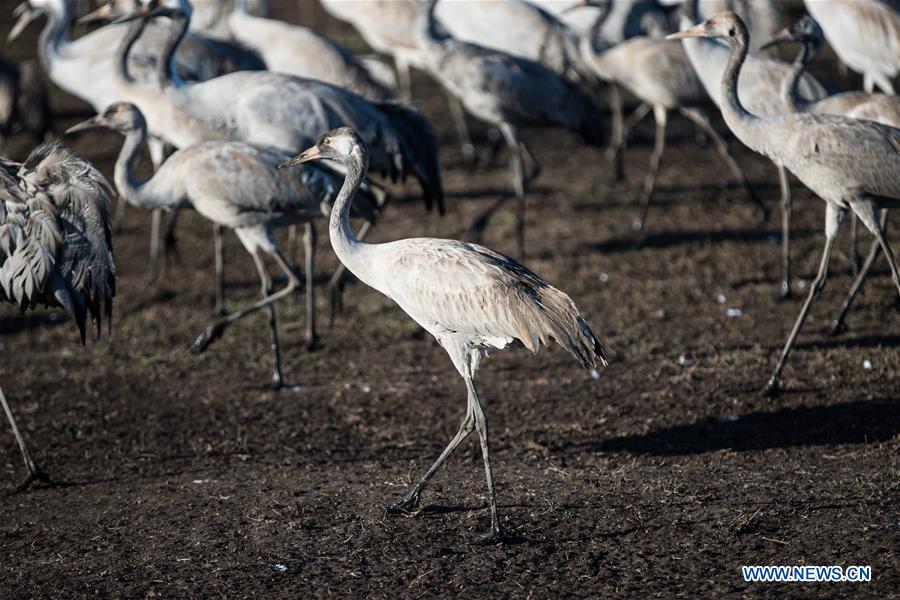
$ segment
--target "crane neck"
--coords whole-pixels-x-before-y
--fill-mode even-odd
[[[46,73],[50,73],[52,61],[55,56],[59,55],[61,46],[69,45],[68,28],[74,17],[74,7],[68,2],[63,2],[58,5],[54,4],[46,13],[47,21],[39,36],[38,53],[39,60]]]
[[[184,83],[177,71],[175,56],[178,47],[188,31],[190,23],[190,15],[179,10],[170,17],[171,23],[168,35],[164,44],[159,63],[159,83],[161,88],[174,87],[181,87]]]
[[[135,126],[124,133],[125,138],[114,168],[114,179],[119,195],[130,204],[150,210],[158,208],[169,209],[181,204],[180,199],[169,196],[158,196],[146,193],[148,184],[152,182],[152,178],[143,181],[138,178],[135,172],[136,166],[147,138],[147,129],[146,122],[142,118]]]
[[[129,56],[134,44],[141,35],[147,24],[146,19],[137,19],[130,24],[127,31],[118,48],[116,58],[116,68],[115,73],[122,81],[128,84],[132,84],[136,81],[129,71],[128,62]]]
[[[745,122],[755,118],[742,104],[738,95],[738,82],[740,73],[748,53],[747,33],[745,28],[738,29],[737,40],[729,40],[730,54],[728,63],[723,73],[721,84],[721,95],[723,115],[730,115],[736,121]]]
[[[438,0],[428,0],[425,6],[419,6],[415,24],[415,36],[416,42],[419,48],[425,51],[438,51],[442,49],[442,42],[452,37],[438,21],[435,16],[436,5]]]
[[[804,111],[801,104],[805,104],[799,95],[798,90],[799,82],[809,64],[817,57],[819,51],[811,40],[804,40],[800,51],[792,64],[791,72],[782,81],[780,88],[780,95],[786,110],[793,113]]]
[[[363,146],[358,144],[342,162],[347,170],[344,181],[332,208],[329,223],[329,235],[332,246],[339,259],[356,275],[361,276],[358,272],[362,266],[356,259],[360,248],[366,245],[357,238],[352,230],[350,220],[350,213],[352,202],[367,173],[368,165],[368,150]]]

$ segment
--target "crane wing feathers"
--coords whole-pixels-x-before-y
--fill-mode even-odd
[[[603,348],[569,297],[520,264],[507,257],[479,245],[447,240],[436,240],[419,238],[388,244],[391,278],[388,294],[417,321],[440,339],[444,335],[461,335],[471,340],[474,345],[503,347],[516,338],[534,353],[552,339],[574,354],[585,367],[593,368],[599,363],[605,364]]]

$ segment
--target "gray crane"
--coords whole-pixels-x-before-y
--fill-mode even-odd
[[[760,222],[765,220],[768,211],[753,191],[741,169],[729,154],[726,144],[711,125],[702,107],[708,102],[707,95],[688,59],[680,42],[640,36],[630,38],[611,47],[597,47],[596,41],[600,39],[600,28],[610,8],[609,1],[584,0],[582,5],[596,7],[601,10],[590,33],[582,38],[582,52],[588,64],[601,79],[623,87],[632,93],[642,104],[622,127],[612,147],[613,159],[621,150],[630,129],[646,114],[645,106],[651,107],[656,123],[654,149],[650,158],[650,169],[645,179],[639,203],[639,214],[632,223],[632,230],[645,236],[646,218],[655,188],[665,147],[668,113],[676,111],[700,127],[713,141],[718,152],[731,172],[741,183],[760,213]]]
[[[518,340],[533,352],[553,340],[570,352],[597,377],[596,367],[607,364],[602,346],[569,297],[514,260],[479,245],[435,238],[413,238],[378,244],[365,244],[355,237],[350,227],[349,209],[366,172],[368,157],[365,143],[352,129],[342,128],[327,133],[312,147],[282,166],[287,167],[313,160],[330,159],[345,165],[347,175],[330,216],[329,233],[332,246],[338,257],[360,280],[392,299],[415,321],[431,334],[446,351],[467,386],[467,408],[460,429],[433,465],[405,496],[387,507],[390,512],[408,512],[415,508],[425,485],[459,444],[474,430],[479,435],[487,483],[491,514],[491,528],[479,541],[498,542],[506,539],[499,522],[489,451],[488,428],[483,405],[476,392],[474,378],[481,361],[490,349],[501,349]]]
[[[261,309],[267,309],[274,357],[273,388],[278,389],[284,386],[274,303],[290,295],[302,285],[299,276],[283,255],[274,234],[274,228],[301,223],[307,226],[306,282],[307,300],[307,345],[315,344],[315,309],[313,291],[313,237],[312,220],[325,214],[337,188],[334,177],[320,169],[308,169],[292,172],[279,171],[276,167],[291,155],[285,151],[254,146],[241,142],[202,142],[179,150],[172,154],[149,179],[141,181],[134,172],[134,167],[147,137],[146,123],[138,108],[130,103],[114,103],[98,116],[70,128],[67,133],[98,127],[110,128],[124,135],[124,142],[115,166],[114,179],[120,195],[127,202],[149,209],[167,209],[191,207],[213,224],[234,230],[253,260],[259,274],[263,298],[254,304],[236,311],[213,323],[197,339],[191,349],[201,353],[234,322]],[[287,278],[287,285],[275,293],[264,262],[266,256],[272,257]]]
[[[808,112],[841,115],[852,118],[872,120],[893,127],[900,127],[900,98],[889,94],[854,91],[837,93],[812,102],[805,100],[797,91],[799,82],[807,66],[817,58],[824,43],[824,35],[817,22],[811,16],[805,16],[778,34],[763,47],[789,43],[802,43],[801,50],[794,62],[791,74],[785,77],[781,85],[781,100],[790,112]],[[861,269],[857,274],[857,282],[853,285],[842,310],[833,322],[832,330],[835,334],[842,329],[844,317],[861,285],[878,254],[879,244],[874,240]],[[858,221],[854,213],[851,224],[851,242],[854,268],[858,265],[857,246]],[[885,211],[882,218],[885,227],[887,215]]]
[[[762,115],[778,115],[788,111],[779,97],[780,84],[791,71],[791,65],[750,51],[747,56],[738,84],[740,97],[752,113]],[[720,108],[722,107],[721,84],[722,75],[729,59],[729,48],[716,40],[687,38],[683,40],[685,52],[712,101]],[[782,280],[778,296],[785,299],[791,295],[791,275],[790,232],[793,204],[786,168],[776,164],[781,192],[782,224]],[[801,76],[798,91],[806,100],[825,98],[829,93],[823,85],[808,73]],[[681,22],[682,29],[693,25],[693,20],[686,15],[682,15]],[[688,14],[696,14],[695,0],[687,0]]]
[[[103,319],[111,317],[116,275],[109,220],[111,189],[101,174],[91,163],[56,142],[37,147],[22,164],[0,159],[0,301],[14,305],[22,311],[43,306],[61,307],[74,319],[84,344],[87,318],[94,320],[98,337]],[[27,447],[1,388],[0,402],[12,429],[24,461],[26,474],[17,489],[22,489],[38,479],[46,479],[46,475],[37,465]]]
[[[527,127],[560,127],[579,133],[588,143],[600,145],[605,138],[598,111],[592,99],[577,86],[538,63],[456,39],[444,30],[433,14],[438,0],[429,0],[417,17],[416,34],[419,46],[427,60],[429,71],[451,93],[457,98],[472,115],[500,129],[512,154],[511,161],[512,184],[517,202],[516,215],[517,255],[524,254],[525,194],[527,184],[539,174],[539,166],[535,157],[522,139],[522,130]],[[499,206],[499,202],[477,220],[483,225]],[[530,158],[532,172],[526,177],[523,156]]]
[[[724,12],[688,30],[668,36],[674,39],[693,37],[719,38],[725,41],[730,50],[730,58],[721,81],[722,113],[729,128],[744,144],[787,168],[826,203],[825,243],[819,270],[773,372],[763,390],[768,395],[774,395],[780,388],[780,375],[796,338],[814,301],[825,286],[833,244],[846,210],[852,210],[877,239],[890,264],[894,283],[900,293],[900,270],[879,221],[878,210],[900,205],[900,130],[874,122],[838,116],[809,113],[788,113],[772,116],[754,115],[742,104],[737,91],[739,75],[748,51],[749,35],[743,21],[732,12]]]

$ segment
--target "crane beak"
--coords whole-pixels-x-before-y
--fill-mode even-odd
[[[18,19],[7,37],[7,42],[12,42],[26,29],[28,25],[40,16],[40,12],[36,10],[26,1],[17,6],[12,13]]]
[[[77,24],[85,24],[110,21],[124,15],[120,12],[114,12],[113,4],[109,3],[101,6],[95,10],[85,15],[76,21]]]
[[[588,6],[588,2],[585,0],[578,0],[578,1],[559,12],[559,15],[563,15],[568,14],[581,8],[584,8]]]
[[[65,136],[74,133],[104,126],[104,124],[101,116],[97,114],[97,116],[77,124],[71,127],[65,131]]]
[[[771,48],[784,43],[798,42],[799,41],[787,28],[780,30],[771,40],[760,46],[760,50]]]
[[[670,40],[674,40],[699,37],[710,37],[705,28],[705,24],[701,23],[687,30],[674,33],[666,36],[665,39]]]
[[[135,10],[129,13],[118,13],[110,23],[119,24],[129,22],[140,18],[149,19],[164,16],[171,16],[176,12],[172,9],[155,3],[143,4]]]
[[[287,168],[306,162],[316,160],[322,158],[320,151],[318,146],[313,146],[295,157],[281,164],[278,168]]]

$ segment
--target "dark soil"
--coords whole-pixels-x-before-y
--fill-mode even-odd
[[[770,401],[759,394],[802,301],[773,301],[780,269],[776,173],[769,163],[732,142],[737,159],[773,209],[773,218],[759,229],[740,187],[724,185],[727,173],[711,145],[697,145],[691,126],[675,118],[645,245],[634,247],[629,230],[649,154],[650,123],[640,128],[627,152],[627,182],[614,183],[601,151],[584,147],[567,133],[534,131],[527,137],[545,170],[528,198],[527,265],[571,295],[611,352],[611,364],[595,382],[558,346],[534,356],[520,347],[493,354],[480,371],[480,391],[487,404],[502,523],[519,543],[483,547],[468,542],[490,522],[478,443],[464,443],[423,495],[423,511],[412,517],[386,515],[384,506],[405,491],[449,441],[465,411],[465,388],[442,349],[387,298],[360,284],[347,286],[343,312],[316,352],[305,350],[302,298],[279,307],[287,373],[296,391],[270,392],[271,358],[264,316],[246,319],[200,356],[188,353],[190,343],[211,320],[213,259],[210,227],[193,213],[180,223],[180,252],[158,284],[147,284],[148,214],[130,209],[124,231],[115,240],[120,276],[113,336],[80,348],[74,326],[51,311],[20,316],[9,306],[0,312],[0,379],[37,458],[57,483],[5,496],[0,504],[0,588],[2,597],[138,596],[437,597],[552,597],[899,596],[900,335],[895,292],[882,264],[861,295],[842,337],[830,338],[823,331],[850,284],[846,235],[840,239],[828,286],[814,309],[784,375],[785,394]],[[423,76],[415,81],[417,99],[442,134],[449,215],[439,220],[425,216],[413,186],[393,187],[401,199],[382,217],[374,241],[418,235],[460,237],[467,223],[509,187],[504,155],[487,171],[464,170],[441,93]],[[872,584],[750,584],[742,581],[741,564],[872,565]],[[796,183],[795,267],[804,284],[814,275],[823,241],[824,204]],[[251,260],[232,236],[227,243],[230,305],[255,300],[258,286]],[[105,131],[67,141],[109,173],[121,139]],[[505,209],[486,230],[484,244],[500,251],[513,252],[513,214]],[[12,484],[23,472],[12,435],[3,432],[0,479]],[[53,99],[59,132],[87,113],[83,105],[56,90]],[[337,262],[322,238],[317,275],[324,281]],[[3,152],[21,159],[31,141],[17,136]],[[8,51],[19,59],[34,49],[34,33]]]

